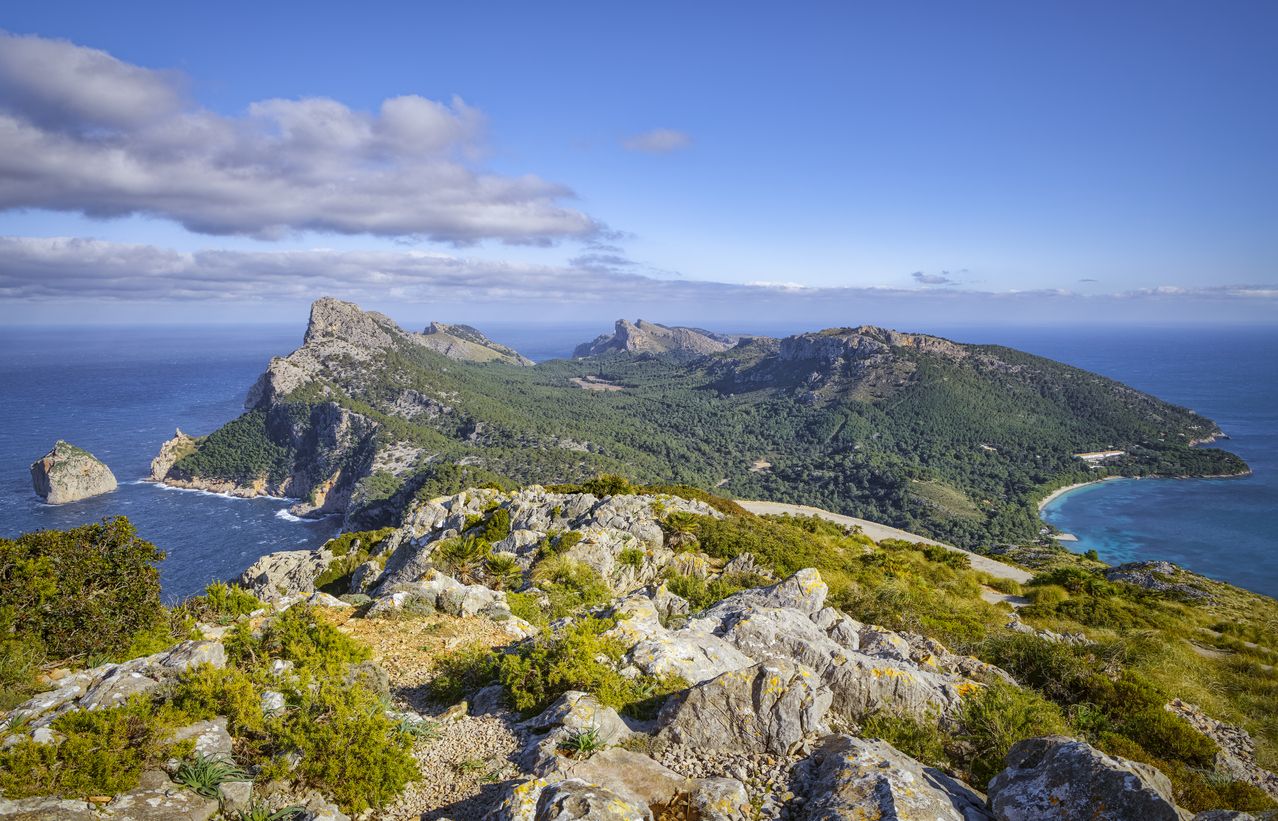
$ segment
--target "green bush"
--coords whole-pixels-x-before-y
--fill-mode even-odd
[[[240,623],[224,640],[229,660],[252,674],[265,669],[271,659],[279,659],[293,662],[295,673],[315,677],[333,677],[343,675],[350,665],[369,660],[371,651],[327,622],[316,618],[314,608],[305,604],[296,604],[262,625],[260,636],[255,637],[246,625]]]
[[[616,669],[625,649],[619,640],[601,635],[616,624],[614,620],[589,617],[578,620],[554,635],[542,636],[499,659],[498,672],[501,681],[506,687],[514,707],[526,715],[534,715],[541,712],[565,692],[576,690],[591,693],[603,704],[628,713],[651,717],[667,694],[689,686],[681,678],[670,676],[659,678],[644,676],[629,680]]]
[[[156,565],[165,555],[151,543],[139,538],[128,518],[118,517],[68,530],[47,530],[24,534],[16,539],[0,539],[0,626],[6,627],[8,635],[56,661],[79,657],[114,657],[127,651],[141,635],[167,631],[167,616],[160,602],[159,574]]]
[[[325,679],[316,687],[293,690],[289,710],[281,716],[268,719],[266,734],[281,752],[298,751],[302,756],[293,775],[308,785],[332,795],[347,813],[354,814],[385,805],[401,792],[406,784],[419,774],[411,753],[411,739],[385,714],[383,704],[366,688]]]
[[[249,614],[263,607],[263,603],[251,593],[243,588],[218,581],[208,585],[202,595],[190,597],[181,603],[175,610],[176,614],[209,623],[226,624],[238,618]]]
[[[511,518],[508,510],[498,507],[490,513],[484,525],[481,537],[491,543],[497,543],[509,536],[511,531]]]
[[[953,767],[946,749],[952,740],[947,733],[940,729],[938,716],[932,715],[922,718],[906,713],[898,713],[879,711],[862,720],[860,736],[866,738],[880,738],[925,765],[945,769]]]
[[[75,710],[65,713],[54,720],[50,728],[64,737],[58,743],[38,744],[28,737],[0,753],[0,793],[9,798],[50,795],[64,796],[111,795],[129,790],[136,786],[142,770],[157,765],[171,755],[184,754],[177,746],[164,743],[169,734],[187,719],[181,712],[170,707],[154,704],[148,696],[136,695],[120,706],[92,711]]]
[[[539,627],[544,627],[549,621],[548,613],[540,604],[537,597],[534,593],[519,593],[507,592],[506,597],[508,605],[513,615]]]
[[[1024,739],[1068,732],[1059,707],[1031,691],[995,679],[980,693],[969,696],[963,705],[960,722],[962,728],[958,736],[971,750],[966,766],[970,783],[984,785],[1004,768],[1003,761],[1012,745]]]
[[[173,705],[197,720],[208,720],[220,715],[227,718],[228,731],[237,737],[261,735],[266,728],[259,689],[247,673],[235,666],[217,668],[206,664],[184,672],[180,677],[172,698]]]
[[[596,570],[584,563],[561,556],[551,556],[534,566],[532,574],[533,582],[548,594],[550,601],[549,615],[552,619],[571,614],[582,608],[606,603],[611,597],[611,589]]]
[[[469,695],[480,688],[496,681],[498,677],[499,661],[496,653],[486,645],[476,643],[463,646],[436,658],[434,676],[430,682],[431,695],[442,703],[452,704]]]
[[[492,544],[477,535],[468,534],[445,540],[438,545],[432,555],[433,560],[440,570],[467,584],[478,582],[482,575],[482,570],[485,562],[492,551]]]

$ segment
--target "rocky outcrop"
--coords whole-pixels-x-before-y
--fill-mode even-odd
[[[726,673],[695,686],[667,702],[660,716],[661,736],[679,744],[725,750],[761,751],[778,754],[787,754],[807,737],[828,732],[824,720],[834,696],[809,670],[785,661],[773,661]]]
[[[640,319],[635,324],[620,318],[616,323],[614,333],[602,335],[590,342],[579,345],[574,351],[573,356],[579,358],[611,353],[660,354],[673,354],[689,356],[702,356],[726,350],[736,343],[738,338],[695,328],[665,326]]]
[[[1122,582],[1156,592],[1168,594],[1189,600],[1203,600],[1211,598],[1211,594],[1194,580],[1201,578],[1168,561],[1143,561],[1122,564],[1105,569],[1103,574],[1107,580],[1114,582]]]
[[[422,334],[419,341],[424,346],[455,360],[479,362],[500,362],[525,366],[534,366],[534,362],[509,347],[493,341],[477,329],[467,325],[432,322]]]
[[[1215,742],[1218,748],[1215,758],[1215,772],[1218,776],[1251,784],[1259,788],[1278,801],[1278,775],[1259,766],[1256,760],[1255,742],[1245,729],[1213,719],[1196,706],[1178,699],[1174,699],[1165,707],[1168,711],[1188,722],[1193,728]]]
[[[315,592],[315,581],[336,557],[328,551],[321,548],[317,550],[282,551],[262,556],[242,572],[237,583],[261,600],[267,602],[276,602],[292,596],[309,595]]]
[[[1069,821],[1076,819],[1141,819],[1145,821],[1182,821],[1190,816],[1175,805],[1170,782],[1164,774],[1151,766],[1104,754],[1085,742],[1060,736],[1051,736],[1021,741],[1013,746],[1006,757],[1006,768],[989,783],[989,805],[995,818],[1001,821]]]
[[[824,741],[811,760],[817,765],[805,817],[809,821],[840,821],[853,818],[875,818],[884,821],[980,821],[991,818],[986,809],[984,796],[962,783],[933,768],[924,766],[882,740],[868,740],[845,736],[831,736]]]
[[[155,458],[150,462],[150,480],[157,482],[163,482],[170,472],[176,462],[182,457],[194,452],[198,443],[197,439],[186,434],[177,428],[174,437],[164,442]]]
[[[29,466],[34,490],[48,504],[64,504],[89,498],[113,491],[117,488],[116,478],[107,466],[90,453],[63,440],[58,440],[51,451]]]

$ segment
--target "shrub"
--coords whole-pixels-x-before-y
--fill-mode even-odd
[[[156,765],[178,751],[178,746],[164,743],[168,734],[186,719],[174,708],[154,705],[149,697],[136,694],[123,705],[94,711],[75,710],[65,713],[54,720],[50,728],[65,737],[57,743],[39,744],[27,737],[0,754],[0,790],[6,798],[17,798],[40,795],[83,796],[120,793],[134,788],[143,770]]]
[[[863,720],[859,735],[866,738],[880,738],[923,764],[948,770],[951,766],[946,749],[951,740],[947,734],[940,729],[938,716],[932,715],[922,718],[906,713],[880,712],[873,714]]]
[[[512,705],[526,715],[534,715],[542,711],[565,692],[576,690],[591,693],[603,704],[639,717],[654,715],[667,694],[687,687],[686,681],[674,676],[660,677],[640,676],[634,679],[625,678],[616,669],[625,649],[618,640],[602,635],[616,623],[612,620],[589,617],[577,621],[554,635],[540,637],[499,659],[499,676],[509,693]]]
[[[645,558],[647,554],[643,549],[637,548],[624,548],[618,556],[618,561],[623,565],[638,569],[642,567]]]
[[[962,729],[957,737],[970,746],[971,752],[966,764],[970,783],[984,785],[1003,768],[1003,760],[1013,744],[1024,739],[1066,732],[1066,726],[1058,707],[1032,691],[996,679],[980,693],[971,696],[964,702],[960,721]]]
[[[350,575],[362,564],[367,561],[375,550],[388,536],[394,532],[394,528],[383,528],[379,530],[347,532],[329,540],[323,547],[336,556],[315,580],[315,587],[335,595],[348,592]]]
[[[497,679],[499,660],[494,651],[486,645],[474,643],[463,646],[436,658],[436,667],[430,686],[432,697],[444,703],[453,703]]]
[[[126,652],[140,634],[167,629],[167,619],[160,600],[159,574],[156,565],[165,555],[152,544],[140,538],[127,518],[118,517],[68,530],[47,530],[24,534],[16,539],[0,539],[0,622],[14,639],[42,648],[53,661],[82,656],[114,656]]]
[[[323,677],[331,677],[343,675],[348,667],[371,658],[371,651],[327,622],[316,618],[314,608],[305,604],[296,604],[262,625],[260,637],[255,637],[242,622],[224,640],[229,660],[249,671],[264,669],[270,659],[280,659],[293,662],[299,674]]]
[[[245,672],[233,666],[218,668],[206,664],[186,671],[180,677],[172,699],[173,705],[196,719],[205,720],[221,715],[227,717],[228,731],[237,736],[252,736],[264,732],[265,718],[262,709],[260,694],[254,683]]]
[[[248,591],[240,587],[217,581],[208,585],[202,595],[191,597],[181,603],[176,609],[176,613],[199,621],[224,624],[251,613],[263,607],[263,603]]]
[[[560,556],[553,556],[538,563],[533,569],[533,582],[546,592],[550,600],[550,618],[558,618],[570,614],[584,607],[602,604],[611,598],[611,590],[599,573],[587,564]]]
[[[478,582],[483,564],[493,549],[489,542],[478,536],[469,534],[448,539],[437,545],[432,559],[442,571],[467,584]]]
[[[385,714],[381,703],[373,693],[361,686],[326,680],[316,687],[294,690],[295,703],[288,712],[267,721],[267,734],[278,751],[299,751],[301,758],[294,775],[306,783],[332,795],[346,813],[353,814],[382,806],[395,797],[418,772],[411,754],[411,742]]]
[[[537,597],[534,593],[517,593],[507,592],[506,597],[508,605],[513,615],[539,627],[545,627],[549,620],[546,610],[542,608]]]
[[[491,512],[486,521],[480,537],[491,543],[499,542],[509,536],[511,531],[511,518],[508,510],[498,507]]]
[[[506,553],[499,553],[489,556],[484,562],[484,576],[488,585],[500,590],[507,590],[519,587],[522,581],[522,570],[517,560],[513,555]]]

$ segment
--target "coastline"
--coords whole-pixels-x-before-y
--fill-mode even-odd
[[[1047,505],[1059,497],[1078,489],[1092,485],[1100,484],[1107,481],[1125,478],[1135,478],[1133,477],[1120,477],[1108,476],[1103,478],[1073,484],[1054,490],[1042,499],[1038,501],[1037,508],[1040,516]]]

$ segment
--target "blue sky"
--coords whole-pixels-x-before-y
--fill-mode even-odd
[[[389,310],[428,305],[442,318],[563,319],[623,314],[675,320],[741,315],[811,316],[815,324],[1023,321],[1272,322],[1278,315],[1278,5],[1250,3],[423,4],[90,4],[45,2],[0,11],[0,66],[0,109],[20,130],[0,128],[0,256],[0,320],[153,318],[270,319],[329,291]]]

